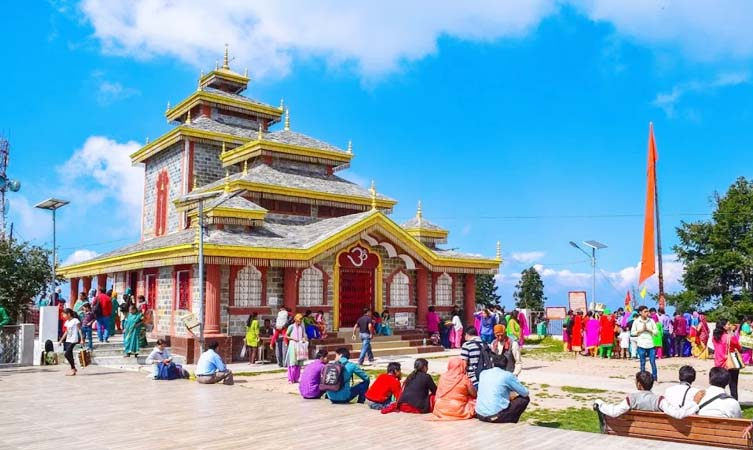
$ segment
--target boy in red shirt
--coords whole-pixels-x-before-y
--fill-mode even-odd
[[[366,403],[371,409],[380,410],[386,407],[392,402],[394,396],[394,401],[398,400],[401,394],[401,364],[396,362],[390,362],[387,367],[387,373],[379,375],[366,393]]]

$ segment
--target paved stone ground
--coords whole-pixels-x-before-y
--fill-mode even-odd
[[[207,386],[189,381],[156,382],[146,379],[143,373],[123,371],[94,366],[80,370],[77,377],[65,377],[66,366],[9,369],[0,371],[0,389],[3,401],[2,426],[0,430],[0,449],[71,449],[92,448],[113,450],[124,449],[238,449],[250,447],[308,449],[362,447],[358,442],[344,443],[337,431],[345,431],[348,439],[367,440],[370,448],[440,449],[445,448],[482,449],[499,448],[552,449],[613,447],[628,450],[701,448],[694,446],[649,441],[523,425],[493,425],[472,420],[457,422],[432,422],[422,416],[402,414],[381,415],[361,405],[332,405],[327,401],[305,401],[294,395],[269,391],[255,387],[251,377],[231,387],[219,385]]]

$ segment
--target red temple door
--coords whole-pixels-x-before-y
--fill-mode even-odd
[[[343,327],[350,327],[354,326],[359,317],[363,316],[363,308],[373,308],[374,290],[373,270],[365,269],[342,269],[340,275],[340,325]]]
[[[157,290],[157,276],[154,274],[148,274],[145,276],[146,280],[146,298],[149,309],[153,310],[156,308]]]
[[[338,258],[340,269],[339,306],[339,323],[341,327],[352,327],[363,314],[363,308],[373,308],[375,296],[375,272],[380,263],[379,256],[361,244],[357,244],[347,251],[340,254]]]

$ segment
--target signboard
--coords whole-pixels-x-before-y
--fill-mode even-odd
[[[587,299],[585,291],[568,291],[568,297],[569,309],[575,312],[579,311],[583,311],[584,313],[588,311],[587,304]]]
[[[547,307],[545,312],[547,320],[562,320],[566,318],[567,312],[567,307]]]
[[[409,326],[411,313],[395,313],[394,319],[395,321],[395,328],[405,328]]]
[[[188,331],[195,335],[194,330],[198,331],[198,327],[200,326],[200,322],[198,318],[195,314],[191,313],[187,313],[181,317],[181,321]]]

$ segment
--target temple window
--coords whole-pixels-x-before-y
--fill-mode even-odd
[[[436,283],[435,294],[435,304],[438,306],[452,306],[452,290],[453,286],[452,277],[446,273],[439,276]]]
[[[239,271],[235,280],[234,287],[234,306],[243,307],[257,307],[262,305],[262,273],[250,264]]]
[[[299,305],[306,306],[320,305],[324,303],[323,294],[324,284],[324,279],[322,271],[315,267],[309,267],[302,271],[299,283]]]
[[[390,284],[390,306],[409,306],[409,278],[404,272],[399,272],[394,275]]]
[[[190,270],[181,270],[176,272],[175,281],[176,279],[176,309],[181,310],[190,310]]]
[[[167,202],[169,191],[169,179],[167,171],[163,170],[159,175],[157,180],[156,191],[155,218],[155,236],[160,236],[165,235],[167,218]]]

